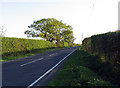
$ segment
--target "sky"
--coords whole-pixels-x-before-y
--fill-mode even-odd
[[[5,27],[6,31],[5,36],[8,37],[27,38],[27,37],[24,33],[24,31],[29,30],[28,26],[30,25],[35,21],[45,18],[54,18],[60,21],[62,20],[62,21],[68,25],[71,25],[73,28],[74,37],[76,38],[75,43],[81,43],[82,41],[82,39],[87,37],[89,37],[95,34],[99,34],[111,31],[114,31],[118,29],[118,1],[120,1],[120,0],[1,0],[0,3],[0,20],[0,26],[2,25]],[[82,38],[82,34],[83,36],[83,38]],[[94,4],[94,9],[93,7]]]

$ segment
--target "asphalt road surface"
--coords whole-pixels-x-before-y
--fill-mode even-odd
[[[60,65],[64,63],[67,58],[79,48],[80,47],[71,47],[73,48],[68,48],[64,49],[51,51],[44,53],[33,56],[20,59],[13,61],[7,62],[2,64],[2,86],[9,87],[13,87],[20,86],[24,87],[29,88],[33,86],[43,86],[47,85],[48,81],[50,81],[53,75],[55,75],[55,74],[60,67]]]

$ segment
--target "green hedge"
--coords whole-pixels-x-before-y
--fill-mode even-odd
[[[3,57],[8,56],[15,56],[19,54],[23,54],[31,52],[33,50],[37,49],[48,48],[55,47],[55,44],[54,43],[50,43],[49,41],[40,40],[28,39],[17,38],[13,38],[3,37],[2,40],[2,55]]]
[[[93,54],[99,55],[101,58],[102,60],[103,58],[106,62],[110,62],[117,71],[119,71],[120,74],[120,31],[116,31],[118,32],[109,32],[104,34],[94,35],[89,38],[84,39],[82,42],[82,43],[84,50],[88,51]]]

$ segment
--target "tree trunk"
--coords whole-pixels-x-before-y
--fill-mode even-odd
[[[62,47],[60,46],[60,42],[61,41],[57,40],[56,44],[58,48]]]

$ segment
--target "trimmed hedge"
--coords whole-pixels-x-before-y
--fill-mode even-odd
[[[2,55],[3,57],[8,56],[17,56],[19,54],[23,54],[28,53],[32,51],[37,49],[50,48],[55,47],[55,44],[53,43],[48,42],[50,41],[39,40],[29,39],[17,38],[13,38],[3,37],[2,40]]]
[[[109,32],[104,34],[94,35],[89,38],[84,39],[82,42],[82,43],[84,50],[88,51],[93,54],[98,55],[102,58],[101,59],[105,60],[107,62],[111,63],[112,65],[120,75],[120,31],[116,31],[118,32]]]

